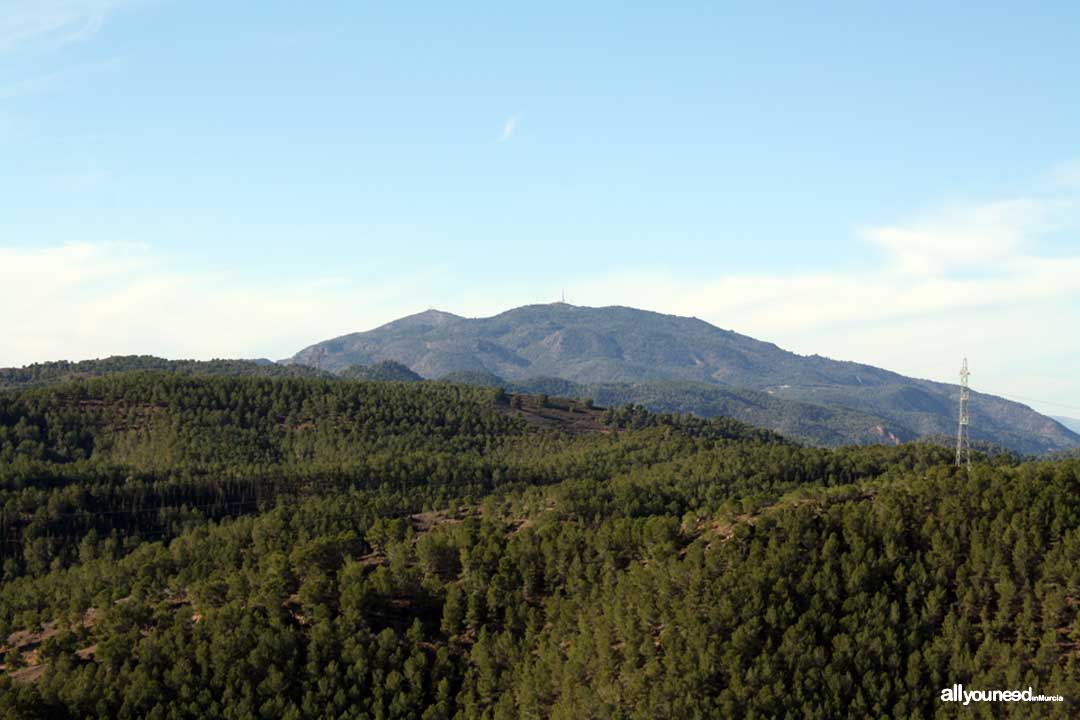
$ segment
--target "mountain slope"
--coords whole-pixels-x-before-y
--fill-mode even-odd
[[[559,303],[520,307],[489,318],[469,319],[435,310],[406,317],[370,331],[346,335],[303,349],[288,362],[313,366],[320,355],[322,367],[332,370],[390,360],[400,362],[425,378],[439,378],[452,373],[488,373],[520,384],[541,377],[555,377],[581,384],[687,382],[763,393],[780,400],[854,411],[868,416],[857,428],[836,427],[836,442],[866,442],[869,435],[878,435],[883,439],[948,435],[955,432],[956,386],[911,378],[868,365],[797,354],[699,320],[622,307],[590,308]],[[1021,404],[979,393],[972,393],[972,438],[994,442],[1024,453],[1043,453],[1080,447],[1080,435]],[[763,426],[779,430],[790,407],[781,405],[761,413]],[[681,409],[716,415],[706,399],[682,404]]]
[[[557,378],[539,378],[513,383],[499,382],[497,376],[460,372],[444,377],[455,382],[493,386],[502,385],[512,392],[592,399],[601,406],[641,405],[655,412],[694,413],[704,417],[727,417],[759,427],[767,428],[788,437],[815,445],[834,446],[845,444],[898,443],[915,439],[912,433],[895,434],[888,429],[889,421],[881,417],[840,407],[831,407],[781,399],[759,391],[686,381],[648,381],[637,383],[610,383],[580,384]]]
[[[1053,419],[1074,432],[1080,433],[1080,419],[1068,417],[1052,416]]]

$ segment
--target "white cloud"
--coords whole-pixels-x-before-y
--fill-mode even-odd
[[[174,358],[248,357],[255,356],[285,357],[313,342],[353,330],[374,326],[395,315],[417,311],[401,283],[366,283],[362,289],[340,279],[319,278],[286,283],[243,281],[225,274],[171,269],[169,260],[138,244],[76,244],[33,250],[0,247],[0,337],[0,367],[52,359],[79,359],[121,354],[151,353]]]
[[[131,0],[4,0],[0,9],[0,52],[38,43],[55,48],[87,39],[99,31],[111,13],[124,4],[130,4]]]
[[[511,139],[514,134],[515,133],[521,117],[517,114],[514,114],[505,121],[498,142],[505,142]]]
[[[890,253],[898,270],[915,275],[938,275],[973,265],[983,268],[1011,260],[1026,240],[1037,234],[1051,229],[1055,212],[1059,203],[1038,199],[1025,198],[965,207],[954,207],[908,224],[864,229],[861,234]]]

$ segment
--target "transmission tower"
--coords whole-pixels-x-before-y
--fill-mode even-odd
[[[971,458],[969,428],[969,413],[968,409],[969,397],[969,371],[966,357],[964,358],[960,374],[959,418],[957,438],[956,459],[956,467],[965,466],[970,468]]]

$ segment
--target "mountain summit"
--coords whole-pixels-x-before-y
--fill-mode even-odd
[[[802,433],[804,439],[834,444],[842,442],[895,441],[955,433],[957,386],[912,378],[868,365],[797,354],[701,320],[619,306],[596,308],[557,303],[516,308],[488,318],[471,319],[432,309],[367,331],[349,334],[305,348],[288,361],[340,372],[352,366],[395,360],[426,378],[491,376],[524,386],[558,377],[598,396],[615,394],[623,401],[640,401],[654,408],[687,410],[705,414],[742,414],[756,410],[755,422],[783,431],[793,412],[801,417],[827,413],[824,423],[843,423],[826,437],[812,432]],[[1013,401],[974,392],[971,409],[973,438],[993,442],[1021,452],[1039,453],[1080,447],[1080,437],[1057,422]],[[731,413],[707,401],[718,392],[725,393]]]

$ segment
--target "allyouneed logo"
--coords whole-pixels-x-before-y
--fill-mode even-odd
[[[959,702],[966,706],[972,702],[1062,702],[1064,698],[1059,695],[1036,695],[1031,687],[1024,690],[976,690],[972,691],[964,690],[963,684],[957,684],[941,690],[941,702]]]

